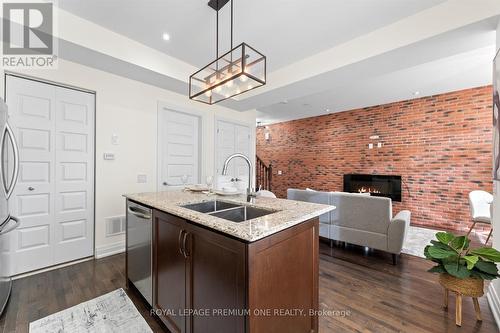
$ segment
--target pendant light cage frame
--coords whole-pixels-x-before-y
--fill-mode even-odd
[[[190,76],[189,79],[189,98],[204,103],[211,105],[233,97],[262,86],[266,84],[266,56],[244,42],[233,48],[233,0],[231,0],[231,49],[227,52],[220,56],[218,48],[219,43],[218,22],[218,18],[219,10],[229,1],[217,0],[212,0],[207,4],[217,12],[216,21],[216,59]]]

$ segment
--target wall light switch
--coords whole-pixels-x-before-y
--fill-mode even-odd
[[[373,143],[369,143],[368,147],[369,149],[373,149]]]
[[[114,145],[119,145],[119,136],[117,134],[113,134],[111,138],[111,143]]]
[[[103,155],[104,160],[114,160],[115,158],[115,154],[111,152],[105,152]]]
[[[382,143],[380,142],[378,142],[377,145],[378,148],[381,148],[382,147]]]
[[[277,174],[280,175],[282,175],[282,171],[280,170],[278,170]]]
[[[137,177],[137,183],[147,183],[147,175],[145,174],[138,174]]]

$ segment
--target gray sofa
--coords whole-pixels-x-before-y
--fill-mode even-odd
[[[394,218],[392,214],[392,203],[390,198],[378,197],[342,192],[327,192],[293,189],[288,189],[287,194],[288,199],[333,205],[338,208],[331,212],[320,216],[320,236],[327,238],[380,250],[393,254],[394,264],[401,251],[410,223],[411,212],[407,210],[400,211]]]

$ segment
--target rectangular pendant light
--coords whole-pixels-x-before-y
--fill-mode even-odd
[[[245,43],[242,43],[190,76],[189,81],[189,97],[194,100],[208,104],[214,104],[224,100],[256,88],[266,84],[266,57]]]

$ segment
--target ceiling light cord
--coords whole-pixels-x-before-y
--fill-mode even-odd
[[[217,10],[216,13],[216,59],[218,59],[219,55],[218,49],[219,50],[218,46],[219,30],[218,32],[219,24],[219,10]],[[219,4],[219,0],[217,0],[217,2],[216,4],[218,9]]]
[[[230,47],[231,45],[231,51],[233,48],[233,0],[231,0],[231,43]]]

